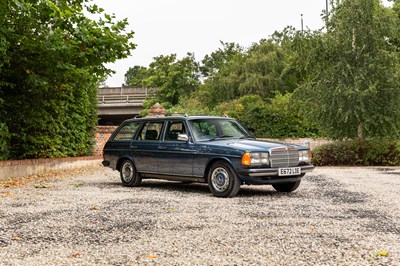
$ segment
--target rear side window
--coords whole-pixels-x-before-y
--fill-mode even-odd
[[[130,141],[132,140],[134,135],[140,124],[141,123],[135,122],[131,122],[133,123],[128,123],[122,126],[118,132],[114,137],[113,140],[116,141]]]
[[[160,139],[161,134],[164,122],[149,122],[145,124],[145,125],[139,133],[137,137],[138,140],[144,140],[155,141]]]

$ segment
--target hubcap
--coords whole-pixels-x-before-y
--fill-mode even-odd
[[[230,178],[229,174],[226,169],[219,167],[213,171],[211,178],[211,182],[214,188],[219,192],[223,192],[228,188],[229,184]]]
[[[125,163],[122,169],[122,176],[124,181],[126,182],[130,182],[132,180],[134,171],[133,170],[133,166],[129,163]]]

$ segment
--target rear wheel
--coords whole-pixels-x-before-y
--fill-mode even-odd
[[[301,180],[297,180],[299,181],[287,183],[273,184],[273,188],[279,192],[291,192],[296,190],[299,186],[301,182]]]
[[[236,196],[240,188],[241,182],[236,173],[228,163],[221,161],[217,161],[219,162],[214,163],[211,168],[209,172],[208,179],[208,185],[211,192],[217,197],[232,197]]]
[[[120,175],[122,183],[124,186],[131,187],[139,186],[141,183],[142,179],[140,175],[137,171],[133,163],[129,160],[126,160],[122,162],[120,170]]]

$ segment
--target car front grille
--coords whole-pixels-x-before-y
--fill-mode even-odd
[[[299,154],[297,149],[293,148],[285,148],[281,147],[283,148],[273,148],[268,151],[270,151],[270,155],[271,167],[275,168],[290,167],[298,166],[299,162]]]

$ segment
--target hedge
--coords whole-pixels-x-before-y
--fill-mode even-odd
[[[319,166],[400,166],[400,141],[375,139],[361,141],[353,140],[339,141],[327,144],[325,144],[315,148],[313,152],[313,164]]]

